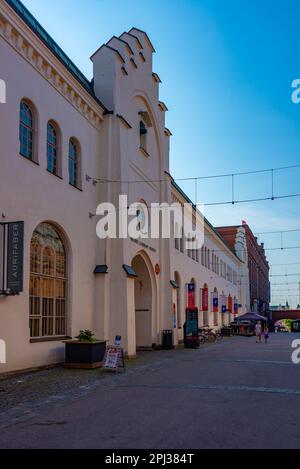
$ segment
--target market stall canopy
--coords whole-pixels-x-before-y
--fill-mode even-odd
[[[236,320],[237,322],[242,321],[267,321],[267,318],[256,313],[252,312],[248,312],[243,315],[236,318]]]

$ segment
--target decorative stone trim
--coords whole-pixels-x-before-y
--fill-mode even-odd
[[[167,128],[164,129],[164,134],[169,137],[173,136],[172,135],[171,131]]]
[[[142,154],[147,158],[151,157],[150,156],[148,152],[142,147],[139,148]]]
[[[116,114],[116,118],[117,116],[121,121],[128,129],[132,129],[132,127],[129,123],[122,115]]]
[[[135,69],[139,68],[138,67],[136,63],[133,58],[130,58],[130,62]]]
[[[53,63],[59,59],[47,57],[52,53],[50,52],[41,53],[40,49],[46,48],[38,38],[36,38],[37,44],[31,43],[33,33],[27,34],[11,22],[4,14],[5,12],[0,11],[0,36],[39,73],[74,107],[95,127],[98,128],[103,120],[103,114],[104,110],[100,106],[77,82],[73,76],[67,77],[68,72],[63,65],[57,66]],[[38,47],[41,42],[42,47]],[[28,27],[25,24],[24,29]]]
[[[154,73],[153,71],[152,76],[153,78],[156,83],[162,83],[161,79],[160,78],[157,73]]]
[[[165,103],[161,101],[159,101],[158,105],[160,109],[160,110],[165,112],[169,110],[168,109]]]
[[[146,60],[144,54],[141,52],[139,52],[139,55],[142,61],[145,62],[146,62]]]

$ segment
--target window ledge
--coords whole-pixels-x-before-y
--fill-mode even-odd
[[[145,156],[148,158],[150,157],[149,153],[142,147],[139,148],[140,150],[143,154]]]
[[[40,164],[36,161],[30,158],[29,158],[25,155],[20,152],[19,151],[19,155],[24,159],[38,166],[40,166]]]
[[[52,175],[56,177],[61,180],[63,180],[63,177],[58,174],[54,173],[47,169],[47,172]]]
[[[34,344],[35,343],[52,342],[59,341],[63,342],[65,340],[71,339],[71,337],[67,336],[55,336],[53,337],[48,337],[36,338],[32,338],[30,339],[30,343]]]
[[[69,183],[69,186],[73,188],[79,190],[77,191],[83,192],[83,189],[71,183]]]

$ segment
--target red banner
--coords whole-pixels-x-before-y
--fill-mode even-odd
[[[229,313],[232,313],[233,311],[233,300],[231,296],[229,296],[228,299],[228,307]]]
[[[195,284],[189,283],[191,284],[187,284],[187,307],[190,308],[194,308],[195,306]]]
[[[203,288],[202,291],[202,311],[208,311],[209,307],[208,309],[208,288]]]

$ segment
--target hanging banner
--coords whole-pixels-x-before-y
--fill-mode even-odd
[[[233,300],[231,296],[229,296],[228,299],[228,307],[229,313],[231,313],[232,315],[233,311]]]
[[[203,288],[202,291],[202,311],[207,312],[209,310],[208,303],[208,288]]]
[[[238,315],[238,304],[237,300],[235,300],[234,307],[234,314],[237,315]]]
[[[15,293],[19,293],[23,291],[23,267],[24,245],[24,222],[15,222],[13,223],[8,223],[7,226],[7,279],[6,286],[7,290],[11,291]]]
[[[212,292],[212,310],[214,313],[218,313],[219,311],[219,304],[218,295],[215,291],[213,294]]]
[[[221,295],[221,309],[222,313],[226,313],[227,311],[227,300],[226,295]]]
[[[191,283],[190,283],[186,285],[187,293],[187,307],[190,308],[194,308],[195,306],[195,284]]]

